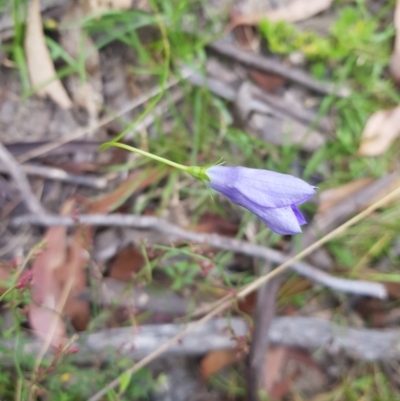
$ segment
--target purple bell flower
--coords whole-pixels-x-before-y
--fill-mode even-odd
[[[204,171],[209,179],[207,183],[210,187],[228,197],[232,202],[244,207],[256,215],[273,231],[279,234],[290,235],[301,233],[301,226],[307,223],[304,217],[298,209],[297,206],[307,201],[314,195],[316,188],[296,177],[267,170],[253,169],[242,167],[213,166]]]

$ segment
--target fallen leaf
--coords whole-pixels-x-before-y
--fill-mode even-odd
[[[267,19],[273,22],[285,21],[290,22],[298,22],[309,18],[329,8],[334,0],[293,0],[288,5],[262,13],[254,13],[246,15],[242,15],[234,16],[227,29],[230,30],[240,25],[258,25],[263,19]]]
[[[160,169],[152,169],[136,170],[125,179],[116,190],[96,201],[90,201],[89,213],[96,213],[100,214],[109,213],[119,207],[135,192],[143,189],[159,181],[166,175],[169,170],[162,168]]]
[[[368,322],[368,327],[379,328],[383,328],[386,326],[387,316],[388,311],[387,302],[377,299],[369,298],[363,298],[353,306],[354,310],[361,319],[362,323]]]
[[[87,269],[90,258],[90,251],[93,234],[93,227],[82,226],[77,230],[72,239],[69,249],[68,258],[63,268],[58,270],[57,276],[63,288],[69,285],[71,286],[63,311],[64,315],[69,317],[74,328],[80,332],[86,329],[90,319],[90,313],[89,304],[87,301],[79,299],[79,295],[87,286]]]
[[[37,257],[34,261],[32,267],[33,274],[31,295],[33,302],[29,305],[28,314],[29,321],[32,328],[41,338],[46,339],[49,335],[49,329],[54,324],[54,333],[51,333],[51,343],[55,348],[64,345],[66,329],[65,325],[60,314],[56,312],[63,289],[62,284],[58,278],[56,272],[65,263],[67,255],[67,228],[62,226],[55,226],[48,229],[44,237],[45,248]],[[66,202],[61,211],[60,215],[67,215],[71,213],[75,202],[70,200]]]
[[[98,50],[90,37],[81,28],[79,22],[89,14],[91,8],[83,1],[78,2],[71,2],[70,6],[64,14],[61,20],[61,24],[67,28],[59,31],[59,37],[60,43],[65,51],[74,59],[78,60],[83,54],[85,57],[85,66],[86,74],[84,83],[78,74],[71,74],[66,78],[68,87],[75,105],[87,111],[89,126],[93,126],[97,123],[98,115],[101,109],[103,102],[103,90],[102,79],[100,71],[100,58]]]
[[[45,39],[43,31],[40,7],[40,0],[32,0],[28,10],[28,18],[25,39],[25,52],[27,60],[28,70],[32,86],[37,89],[37,95],[44,97],[48,96],[62,108],[66,109],[72,107],[72,103],[64,87],[56,76],[56,72],[47,47],[45,43]]]
[[[235,349],[231,349],[229,350],[218,350],[209,352],[202,360],[200,363],[200,369],[202,378],[205,380],[225,367],[235,363],[242,359],[243,355]]]
[[[341,186],[329,189],[324,191],[319,194],[319,200],[318,213],[321,214],[326,212],[347,198],[353,195],[360,190],[365,187],[369,185],[373,180],[372,178],[363,178],[351,182]]]
[[[273,397],[279,398],[286,394],[289,389],[289,383],[283,381],[282,372],[284,364],[287,362],[288,356],[288,348],[284,346],[277,346],[275,347],[270,347],[267,353],[265,364],[265,381],[264,379],[265,390]]]
[[[143,256],[140,250],[135,247],[131,245],[120,252],[115,259],[110,269],[109,277],[122,281],[131,281],[135,274],[141,270],[145,263]]]
[[[242,25],[237,27],[234,32],[235,38],[235,42],[242,50],[257,52],[259,48],[261,40],[260,39],[260,35],[251,27],[246,25]],[[233,8],[231,12],[231,20],[235,20],[236,16],[240,18],[241,14],[240,11]]]
[[[400,126],[399,122],[400,118],[400,106],[389,110],[382,110],[375,113],[370,116],[362,133],[360,146],[358,152],[361,156],[377,156],[382,154],[389,148],[392,143],[400,135]]]
[[[213,213],[206,213],[201,216],[199,223],[193,228],[195,232],[206,233],[213,233],[225,236],[231,237],[235,237],[238,232],[238,228],[237,224],[232,223],[223,218],[217,214]]]
[[[396,34],[394,43],[394,47],[390,62],[390,71],[392,75],[396,82],[400,82],[400,0],[397,0],[394,15],[394,25],[396,32]]]
[[[278,297],[278,301],[283,298],[286,297],[290,297],[301,293],[311,288],[312,288],[312,283],[310,280],[303,278],[296,278],[294,279],[285,281],[282,285],[279,291]]]
[[[101,167],[98,164],[90,162],[74,162],[70,161],[72,162],[65,162],[58,164],[54,163],[55,167],[59,168],[69,173],[74,174],[81,174],[89,172],[96,173],[98,172]]]
[[[296,392],[301,392],[309,397],[319,392],[326,384],[326,379],[318,366],[306,352],[292,347],[282,346],[273,346],[268,351],[265,366],[265,378],[264,383],[265,389],[272,400],[280,400],[292,389]]]
[[[282,77],[277,75],[263,72],[253,69],[249,69],[249,74],[252,79],[257,85],[263,89],[268,92],[274,92],[285,84],[286,80]]]
[[[389,296],[395,299],[400,299],[400,283],[392,282],[383,282],[388,292]]]

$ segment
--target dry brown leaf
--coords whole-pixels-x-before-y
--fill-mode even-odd
[[[225,367],[230,365],[242,359],[243,355],[233,348],[229,350],[219,350],[213,351],[207,354],[202,360],[200,364],[201,377],[205,380]]]
[[[278,298],[278,300],[284,297],[288,297],[296,295],[301,293],[311,288],[313,283],[309,280],[304,278],[296,278],[296,279],[285,281],[282,285],[279,291]]]
[[[141,190],[157,182],[165,176],[169,170],[167,169],[148,169],[144,170],[137,170],[130,174],[127,179],[123,181],[117,189],[113,192],[96,201],[92,201],[90,207],[90,213],[100,213],[98,214],[109,213],[123,204],[129,196],[131,196],[133,192]]]
[[[69,29],[60,30],[60,42],[64,50],[74,59],[79,59],[84,53],[85,58],[86,79],[84,83],[77,74],[72,74],[67,77],[67,86],[71,93],[75,105],[86,110],[89,118],[89,125],[95,125],[97,121],[98,113],[101,109],[103,102],[103,90],[102,79],[100,71],[100,57],[97,49],[90,37],[86,35],[78,23],[81,20],[90,12],[90,8],[81,1],[72,3],[62,18],[61,24]]]
[[[321,192],[319,196],[320,200],[318,210],[318,214],[324,213],[328,211],[342,201],[351,196],[363,188],[369,185],[373,180],[372,178],[363,178],[351,182],[347,184],[334,188],[329,189]]]
[[[266,91],[272,93],[283,86],[286,82],[285,78],[282,77],[275,74],[266,73],[258,70],[253,69],[249,69],[249,74],[253,81],[260,87]]]
[[[225,236],[231,237],[235,237],[238,232],[238,226],[235,224],[230,222],[223,218],[219,215],[214,213],[206,213],[201,216],[199,223],[193,228],[194,231],[202,233],[213,233]]]
[[[388,110],[382,110],[375,113],[370,116],[363,131],[361,139],[361,143],[358,151],[360,155],[367,156],[377,156],[382,154],[389,148],[392,143],[400,134],[400,106],[396,107],[396,108]]]
[[[264,383],[266,391],[273,397],[278,395],[283,396],[288,390],[289,386],[285,386],[285,389],[282,388],[283,386],[279,384],[282,382],[282,373],[283,367],[288,357],[288,348],[284,346],[278,346],[274,347],[270,347],[267,353],[267,357],[265,363],[265,379]]]
[[[67,228],[54,226],[48,229],[44,237],[45,249],[38,256],[33,263],[32,269],[33,273],[32,286],[32,298],[33,302],[29,305],[28,314],[29,321],[32,328],[41,338],[46,339],[49,334],[49,329],[51,325],[55,324],[55,331],[51,339],[51,343],[54,347],[58,347],[64,344],[66,330],[65,325],[60,315],[55,312],[63,290],[63,286],[57,276],[57,271],[65,262],[67,254]],[[68,215],[72,210],[75,202],[70,200],[62,208],[61,215]]]
[[[383,282],[388,292],[389,296],[395,299],[400,299],[400,283],[392,282]]]
[[[394,25],[396,32],[393,51],[391,58],[390,65],[390,70],[393,77],[398,83],[400,80],[400,0],[397,0],[396,5],[394,16]]]
[[[28,70],[32,86],[37,89],[37,94],[43,97],[48,96],[61,107],[65,109],[72,107],[72,103],[65,89],[58,78],[56,78],[56,72],[47,47],[45,43],[45,39],[43,31],[40,7],[40,0],[32,0],[28,12],[28,19],[25,40],[25,52],[27,60]]]
[[[273,22],[285,21],[290,22],[298,22],[309,18],[329,8],[334,0],[294,0],[287,5],[267,12],[245,15],[241,15],[233,18],[231,23],[227,29],[232,29],[239,25],[258,25],[263,19],[267,19]]]
[[[63,311],[64,315],[69,317],[75,329],[81,331],[86,329],[90,319],[89,302],[79,299],[79,295],[87,286],[87,275],[86,270],[90,257],[89,252],[93,235],[93,228],[85,226],[79,228],[73,236],[69,250],[68,258],[63,268],[58,270],[57,277],[63,288],[71,284],[71,287]],[[73,282],[69,283],[70,279]]]
[[[326,383],[326,379],[319,368],[307,353],[293,347],[281,346],[270,347],[267,355],[265,367],[265,382],[264,380],[265,389],[272,400],[280,400],[293,388],[297,391],[310,394],[319,392]]]
[[[135,274],[139,272],[145,264],[145,261],[142,254],[140,250],[133,246],[129,246],[121,251],[117,256],[114,261],[111,267],[109,277],[122,281],[131,281]]]

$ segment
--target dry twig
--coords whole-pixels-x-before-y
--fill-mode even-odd
[[[221,39],[211,43],[208,47],[213,50],[214,50],[223,55],[234,59],[250,67],[263,71],[276,74],[306,87],[314,91],[324,94],[334,94],[340,97],[347,97],[351,94],[348,88],[339,88],[332,84],[326,83],[322,83],[314,79],[306,73],[300,70],[288,67],[276,61],[261,55],[244,51],[236,47],[225,39]]]
[[[387,292],[383,284],[359,280],[350,280],[332,276],[304,262],[294,261],[278,251],[248,242],[235,239],[214,234],[200,233],[185,230],[156,217],[150,216],[142,216],[118,214],[104,215],[81,215],[73,219],[69,217],[57,216],[45,216],[31,215],[19,216],[13,219],[13,224],[18,225],[27,223],[44,226],[52,226],[56,225],[75,226],[79,224],[94,226],[106,226],[133,227],[139,229],[149,229],[168,234],[170,241],[186,240],[190,242],[209,245],[213,247],[229,251],[232,251],[263,259],[277,264],[286,263],[291,260],[290,267],[299,274],[313,281],[338,291],[380,298],[387,298]]]
[[[108,181],[105,177],[98,177],[78,175],[68,173],[64,170],[57,168],[45,166],[41,166],[32,164],[24,164],[19,167],[24,171],[25,174],[35,176],[41,177],[47,179],[65,182],[89,187],[98,189],[102,189],[106,188]],[[0,172],[5,172],[9,171],[4,166],[0,166]]]
[[[32,213],[42,216],[46,214],[45,210],[32,192],[29,183],[23,170],[18,164],[15,159],[5,147],[0,143],[0,160],[9,173],[13,179],[28,209]]]
[[[91,300],[98,304],[109,305],[114,305],[117,307],[127,307],[150,311],[169,313],[176,316],[185,314],[189,312],[190,306],[186,300],[171,290],[153,291],[147,290],[138,286],[132,286],[127,283],[111,278],[104,278],[99,285],[99,289],[92,294],[93,291],[86,291],[79,296],[80,299]]]
[[[398,345],[399,329],[387,329],[383,330],[347,328],[319,318],[294,316],[292,317],[277,317],[273,319],[268,333],[264,333],[270,343],[303,348],[310,350],[322,349],[333,355],[343,353],[357,360],[375,361],[384,360],[400,360],[400,349]],[[98,360],[100,354],[105,359],[115,351],[119,352],[123,351],[126,356],[134,360],[139,360],[157,350],[160,343],[168,341],[188,326],[184,324],[158,324],[140,326],[140,330],[130,327],[111,329],[89,334],[83,333],[78,340],[80,352],[73,358],[76,363],[85,364]],[[227,349],[236,347],[236,343],[232,336],[230,331],[224,329],[230,327],[237,336],[244,336],[248,330],[247,322],[240,318],[231,318],[228,323],[227,318],[217,318],[209,321],[200,327],[190,332],[184,341],[167,349],[167,354],[200,355],[216,349]],[[37,354],[43,342],[37,339],[33,339],[23,343],[21,352],[25,355]],[[15,341],[0,341],[1,349],[13,350],[16,345]],[[6,360],[6,353],[1,353],[2,360]]]

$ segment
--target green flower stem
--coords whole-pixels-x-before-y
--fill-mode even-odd
[[[141,155],[152,159],[170,166],[190,174],[194,177],[204,182],[210,180],[206,173],[207,167],[191,166],[187,166],[173,162],[169,160],[164,158],[142,150],[128,145],[117,142],[109,142],[102,145],[101,148],[105,149],[111,146],[118,147]]]

